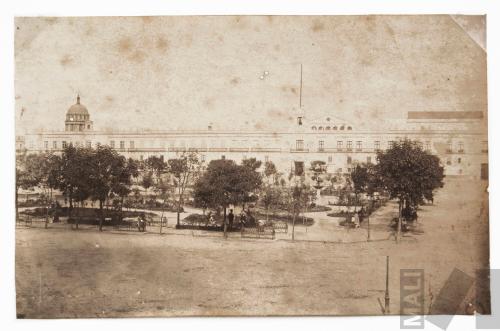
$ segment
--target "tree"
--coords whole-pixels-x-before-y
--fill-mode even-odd
[[[422,149],[418,143],[407,140],[394,143],[392,147],[386,151],[378,151],[377,156],[376,173],[379,178],[381,187],[389,194],[391,199],[398,199],[399,208],[398,227],[398,231],[396,239],[398,239],[401,231],[402,213],[404,207],[416,207],[422,203],[424,197],[432,198],[434,190],[443,186],[444,172],[438,157]]]
[[[257,171],[260,167],[262,163],[254,158],[250,158],[242,160],[242,164],[239,168],[240,172],[240,180],[238,183],[239,187],[238,189],[241,195],[237,200],[243,204],[243,210],[246,203],[256,202],[258,198],[257,191],[262,185],[262,175]]]
[[[142,176],[141,185],[145,190],[146,197],[147,199],[147,193],[149,188],[153,186],[154,182],[153,177],[153,175],[151,171],[148,171]]]
[[[290,181],[290,187],[283,186],[284,189],[282,197],[282,208],[289,211],[292,215],[292,240],[294,240],[294,233],[296,218],[305,207],[309,205],[311,201],[314,201],[315,195],[314,190],[310,186],[305,184],[304,177],[299,177],[299,180],[296,179],[292,185],[292,181]],[[293,175],[289,176],[292,180]]]
[[[256,171],[256,163],[247,163],[242,165],[238,165],[232,160],[220,159],[222,160],[214,160],[209,163],[207,169],[194,185],[194,198],[197,205],[213,208],[218,210],[222,208],[224,212],[224,235],[226,236],[227,227],[226,220],[226,211],[230,204],[235,205],[246,202],[260,186],[261,182],[261,177]]]
[[[184,196],[187,186],[196,180],[200,173],[202,164],[197,153],[193,152],[183,152],[177,159],[168,159],[168,171],[173,177],[173,183],[177,197],[176,205],[177,217],[177,226],[180,226],[180,213],[183,207],[184,201]]]
[[[33,175],[32,169],[35,168],[34,164],[36,164],[36,154],[28,154],[24,153],[16,155],[16,166],[15,195],[16,215],[16,219],[19,219],[18,204],[19,189],[32,189],[39,184],[39,178]]]
[[[164,172],[166,171],[167,166],[168,165],[164,162],[163,157],[154,156],[150,156],[146,161],[146,167],[151,170],[152,174],[154,175],[155,183],[155,185],[159,183]]]
[[[266,177],[268,184],[277,184],[279,178],[279,174],[275,165],[272,161],[266,161],[264,165],[264,176]]]
[[[369,187],[370,179],[370,175],[368,171],[368,167],[364,165],[357,165],[354,168],[350,174],[354,193],[355,195],[355,213],[358,204],[360,203],[358,198],[360,193],[365,193]]]
[[[99,229],[101,232],[103,227],[104,217],[103,206],[110,193],[121,194],[124,188],[128,188],[131,184],[131,179],[132,175],[127,165],[126,159],[108,146],[98,146],[92,155],[91,164],[91,173],[88,179],[91,186],[91,195],[92,199],[99,201],[100,216]]]
[[[88,180],[88,179],[91,174],[91,169],[92,149],[80,147],[76,148],[71,145],[64,149],[57,163],[57,167],[55,179],[55,188],[60,190],[69,202],[69,218],[72,218],[73,212],[73,202],[79,202],[81,203],[90,197],[91,185]],[[78,216],[76,219],[76,227],[78,230]]]
[[[266,210],[266,221],[270,220],[269,219],[269,208],[279,205],[281,197],[281,189],[279,186],[279,180],[280,176],[274,163],[270,161],[266,161],[264,165],[264,170],[263,174],[266,179],[266,183],[263,183],[262,188],[260,195],[260,199]]]

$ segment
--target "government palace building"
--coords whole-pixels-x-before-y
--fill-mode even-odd
[[[487,121],[486,111],[409,111],[404,124],[398,124],[398,129],[388,130],[359,130],[356,125],[334,117],[310,118],[303,113],[294,113],[295,123],[286,130],[279,132],[252,130],[245,131],[239,130],[227,131],[214,129],[211,124],[203,130],[190,131],[186,130],[152,131],[96,131],[87,108],[82,104],[78,95],[76,103],[67,110],[64,121],[64,131],[42,131],[16,136],[16,151],[39,152],[49,151],[60,152],[68,145],[94,147],[100,144],[109,146],[127,157],[142,160],[154,155],[167,159],[174,158],[184,151],[196,151],[205,162],[215,159],[231,159],[238,162],[246,158],[256,158],[262,161],[272,161],[281,172],[291,171],[297,162],[302,162],[306,169],[311,161],[320,160],[326,162],[328,173],[349,173],[357,163],[376,163],[376,151],[389,148],[393,142],[405,139],[416,141],[426,150],[439,156],[447,176],[464,176],[487,179],[488,172]]]

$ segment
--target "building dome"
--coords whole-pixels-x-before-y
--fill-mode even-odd
[[[67,114],[68,115],[89,115],[89,113],[87,109],[84,105],[80,104],[80,97],[78,94],[77,99],[77,103],[73,105],[68,109]]]
[[[68,110],[66,114],[65,131],[91,131],[93,128],[93,123],[90,119],[89,113],[87,109],[84,105],[80,104],[80,97],[78,94],[76,104],[72,105]]]

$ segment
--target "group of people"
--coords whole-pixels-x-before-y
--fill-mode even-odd
[[[255,226],[255,219],[249,210],[242,210],[238,217],[239,219],[239,227],[244,226]],[[232,208],[227,215],[226,219],[226,223],[228,230],[232,230],[235,225],[236,217]],[[209,212],[207,216],[207,225],[214,226],[218,225],[212,212]],[[222,227],[225,225],[222,223]]]

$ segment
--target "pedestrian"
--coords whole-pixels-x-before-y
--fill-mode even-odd
[[[354,224],[355,228],[359,228],[360,226],[359,214],[360,213],[356,212],[354,214]]]
[[[240,228],[244,227],[246,223],[246,216],[244,211],[243,210],[240,214],[239,219],[240,217]]]
[[[229,225],[229,230],[231,230],[233,226],[234,216],[233,209],[230,209],[230,211],[228,215]]]

